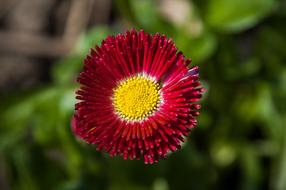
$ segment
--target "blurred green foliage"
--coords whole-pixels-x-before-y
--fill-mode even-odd
[[[207,90],[201,103],[202,107],[199,124],[181,150],[160,163],[149,166],[140,161],[124,161],[120,158],[110,158],[103,153],[97,152],[94,147],[75,139],[70,130],[70,118],[73,112],[75,83],[75,78],[82,66],[82,62],[90,47],[93,47],[108,35],[123,31],[105,27],[98,26],[83,34],[72,54],[56,63],[52,70],[52,83],[44,87],[27,92],[17,92],[1,97],[0,158],[0,167],[8,185],[14,190],[28,190],[47,189],[66,190],[93,189],[124,190],[219,189],[235,189],[252,190],[271,189],[282,190],[286,189],[286,33],[286,2],[281,0],[184,0],[172,1],[171,10],[167,15],[160,8],[165,1],[139,0],[116,0],[114,4],[122,28],[142,28],[151,33],[159,32],[173,38],[180,50],[187,56],[193,58],[193,63],[200,66],[203,85]],[[187,11],[176,9],[178,3],[183,3]],[[185,15],[182,20],[176,20],[177,15]]]

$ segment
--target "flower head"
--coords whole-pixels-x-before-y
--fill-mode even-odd
[[[96,144],[98,150],[105,150],[111,156],[119,155],[124,157],[124,159],[138,159],[143,158],[146,163],[152,163],[166,157],[169,152],[178,150],[181,144],[189,134],[192,128],[197,125],[196,118],[199,114],[198,110],[201,106],[195,103],[201,98],[203,90],[200,86],[198,70],[197,65],[189,69],[190,59],[186,59],[182,53],[178,51],[173,41],[159,34],[151,35],[142,31],[133,30],[116,36],[110,36],[103,40],[100,47],[96,46],[95,50],[91,50],[90,55],[85,59],[83,72],[80,73],[78,80],[81,86],[77,93],[77,99],[81,101],[75,105],[76,111],[72,119],[72,128],[74,133],[79,137],[92,144]]]

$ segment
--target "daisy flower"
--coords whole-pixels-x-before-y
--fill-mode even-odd
[[[84,61],[84,67],[77,80],[80,84],[80,88],[76,93],[76,97],[79,101],[75,106],[75,113],[72,119],[72,128],[75,135],[80,138],[91,144],[95,144],[98,150],[104,150],[111,156],[119,155],[126,159],[139,159],[143,158],[146,164],[157,162],[161,159],[166,158],[169,152],[173,152],[180,149],[182,143],[189,134],[193,127],[197,125],[196,117],[201,106],[195,103],[199,100],[204,89],[200,87],[198,68],[197,66],[189,68],[191,60],[185,58],[183,54],[179,52],[171,39],[167,39],[164,35],[157,34],[151,35],[143,31],[132,30],[116,36],[110,36],[103,40],[100,46],[96,46],[90,53]]]

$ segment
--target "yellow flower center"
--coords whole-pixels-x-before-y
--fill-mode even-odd
[[[160,91],[159,93],[160,88],[158,83],[146,77],[142,76],[136,76],[127,79],[123,81],[115,88],[113,98],[113,102],[115,110],[121,117],[127,120],[132,121],[139,121],[145,118],[153,113],[158,107],[160,100]]]

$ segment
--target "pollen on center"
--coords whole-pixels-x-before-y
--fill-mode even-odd
[[[144,119],[150,115],[155,111],[156,111],[160,102],[160,87],[158,83],[151,79],[140,75],[141,76],[136,76],[126,79],[120,83],[114,90],[113,99],[113,103],[115,110],[119,115],[120,117],[129,121],[139,121]]]

